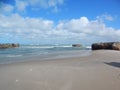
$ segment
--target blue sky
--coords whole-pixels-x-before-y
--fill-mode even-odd
[[[3,43],[12,43],[32,44],[69,44],[76,43],[89,44],[96,42],[120,41],[120,1],[118,0],[0,0],[0,42]]]

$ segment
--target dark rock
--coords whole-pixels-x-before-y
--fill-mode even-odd
[[[81,47],[83,45],[79,44],[72,44],[72,47]]]
[[[120,50],[120,42],[107,42],[103,43],[96,43],[92,44],[92,50],[107,49],[110,50]]]
[[[19,44],[11,43],[13,44],[0,44],[0,49],[13,48],[19,47]]]

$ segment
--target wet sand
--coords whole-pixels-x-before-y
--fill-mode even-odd
[[[23,62],[8,64],[0,65],[0,90],[120,90],[120,51],[104,50],[97,50],[99,51],[94,51],[93,50],[92,55],[81,57],[66,58],[54,60],[39,61],[39,60]]]

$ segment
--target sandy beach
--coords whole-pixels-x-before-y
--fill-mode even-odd
[[[91,55],[87,56],[79,57],[67,58],[63,59],[51,60],[39,61],[39,60],[23,62],[8,64],[1,64],[0,67],[0,90],[120,90],[120,51],[104,50],[100,50],[96,51],[93,51]]]

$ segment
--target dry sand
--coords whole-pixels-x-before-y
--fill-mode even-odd
[[[22,63],[16,63],[12,64],[0,65],[0,90],[120,90],[120,51],[100,50],[98,51],[94,51],[93,50],[92,55],[84,57],[69,58],[56,60],[40,61],[30,61]]]

